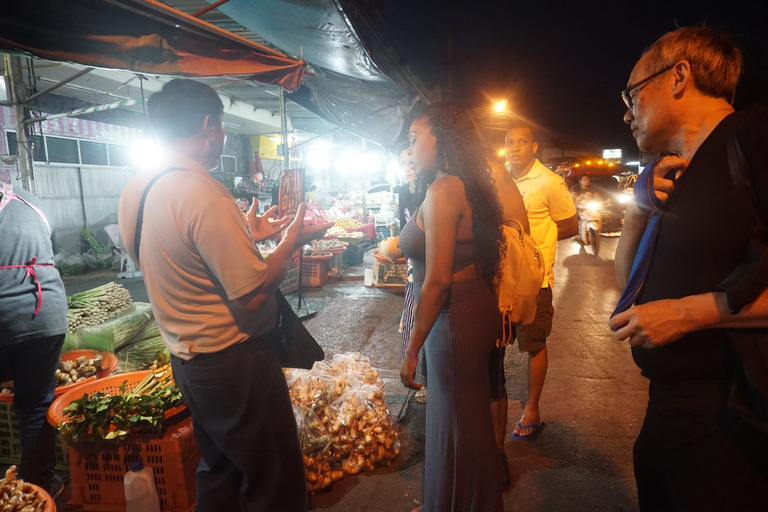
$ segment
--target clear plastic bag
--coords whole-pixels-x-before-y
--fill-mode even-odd
[[[80,275],[86,272],[86,264],[83,258],[80,254],[74,254],[60,253],[54,256],[54,265],[59,271],[62,276]]]
[[[74,332],[68,332],[65,338],[63,350],[86,349],[92,349],[105,351],[113,353],[122,346],[130,344],[135,338],[154,317],[149,303],[135,302],[124,311],[103,323],[79,329]]]

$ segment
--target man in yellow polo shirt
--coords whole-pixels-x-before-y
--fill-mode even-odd
[[[552,303],[552,289],[554,285],[553,267],[558,240],[571,237],[578,232],[577,211],[570,194],[562,178],[542,165],[535,156],[538,148],[533,127],[526,123],[519,122],[509,129],[505,138],[505,150],[508,167],[524,200],[532,236],[538,245],[545,264],[546,274],[538,299],[537,315],[532,323],[515,329],[519,350],[529,353],[528,380],[528,397],[523,413],[512,434],[515,439],[533,439],[539,432],[542,424],[539,408],[539,401],[545,380],[548,364],[546,340],[551,330],[554,309]],[[499,412],[496,425],[500,432],[506,432],[506,420],[507,400],[504,385],[505,380],[502,372],[498,394],[494,393],[494,410]],[[503,443],[499,448],[503,451]]]

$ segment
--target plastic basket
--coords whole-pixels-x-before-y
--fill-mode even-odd
[[[17,423],[17,419],[11,403],[0,402],[0,463],[10,465],[19,464],[21,456],[21,449],[19,432]],[[58,440],[56,447],[56,464],[55,469],[63,471],[67,471],[69,467],[67,454],[66,443],[62,440]]]
[[[118,359],[113,353],[89,349],[82,349],[80,350],[73,350],[62,353],[61,357],[61,361],[74,361],[81,356],[85,356],[90,359],[97,354],[101,353],[103,357],[103,363],[102,368],[96,375],[92,376],[81,382],[65,386],[60,386],[55,388],[55,397],[59,397],[66,392],[77,388],[82,385],[107,376],[116,370],[118,363]],[[0,396],[0,402],[13,403],[13,393],[2,393]]]
[[[49,423],[55,426],[63,422],[65,417],[63,409],[73,401],[82,398],[84,394],[92,394],[98,392],[103,392],[111,394],[119,394],[123,382],[125,382],[126,390],[132,390],[152,371],[142,371],[130,372],[116,375],[81,384],[77,388],[69,390],[54,401],[49,409],[47,416]],[[185,411],[186,407],[182,404],[166,411],[165,412],[165,418],[168,419],[181,412]]]
[[[322,286],[328,280],[328,272],[325,263],[321,262],[307,261],[302,262],[302,285],[314,287]]]
[[[56,512],[57,508],[54,501],[48,493],[42,488],[36,485],[30,483],[29,485],[38,492],[38,498],[47,500],[47,502],[43,512]]]
[[[193,432],[190,417],[167,429],[162,437],[139,435],[130,435],[121,443],[103,440],[83,441],[68,446],[72,495],[69,504],[88,511],[125,512],[124,476],[129,470],[131,462],[141,459],[145,466],[152,468],[161,508],[165,512],[191,512],[195,509],[196,489],[196,469],[201,457]]]

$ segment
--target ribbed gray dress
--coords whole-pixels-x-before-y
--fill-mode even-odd
[[[424,503],[421,512],[499,512],[503,510],[498,452],[495,441],[491,415],[488,364],[501,321],[497,302],[491,289],[481,280],[452,283],[449,296],[427,338],[425,347],[429,377],[426,424]],[[414,261],[414,291],[417,304],[425,274],[425,237],[413,216],[401,232],[400,247]],[[458,244],[454,260],[454,271],[473,263],[474,244]]]

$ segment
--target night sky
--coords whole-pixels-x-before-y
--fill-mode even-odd
[[[493,99],[508,98],[513,110],[541,125],[552,139],[576,141],[590,148],[624,148],[625,154],[637,151],[629,130],[622,120],[625,109],[620,96],[632,68],[643,50],[661,35],[677,27],[703,23],[726,30],[739,43],[746,55],[745,73],[737,94],[737,109],[768,101],[768,1],[672,2],[643,1],[627,2],[547,1],[501,2],[444,0],[386,0],[386,19],[380,28],[382,37],[414,72],[430,85],[440,85],[445,94],[448,84],[448,37],[453,37],[453,98],[471,108],[481,118]]]

